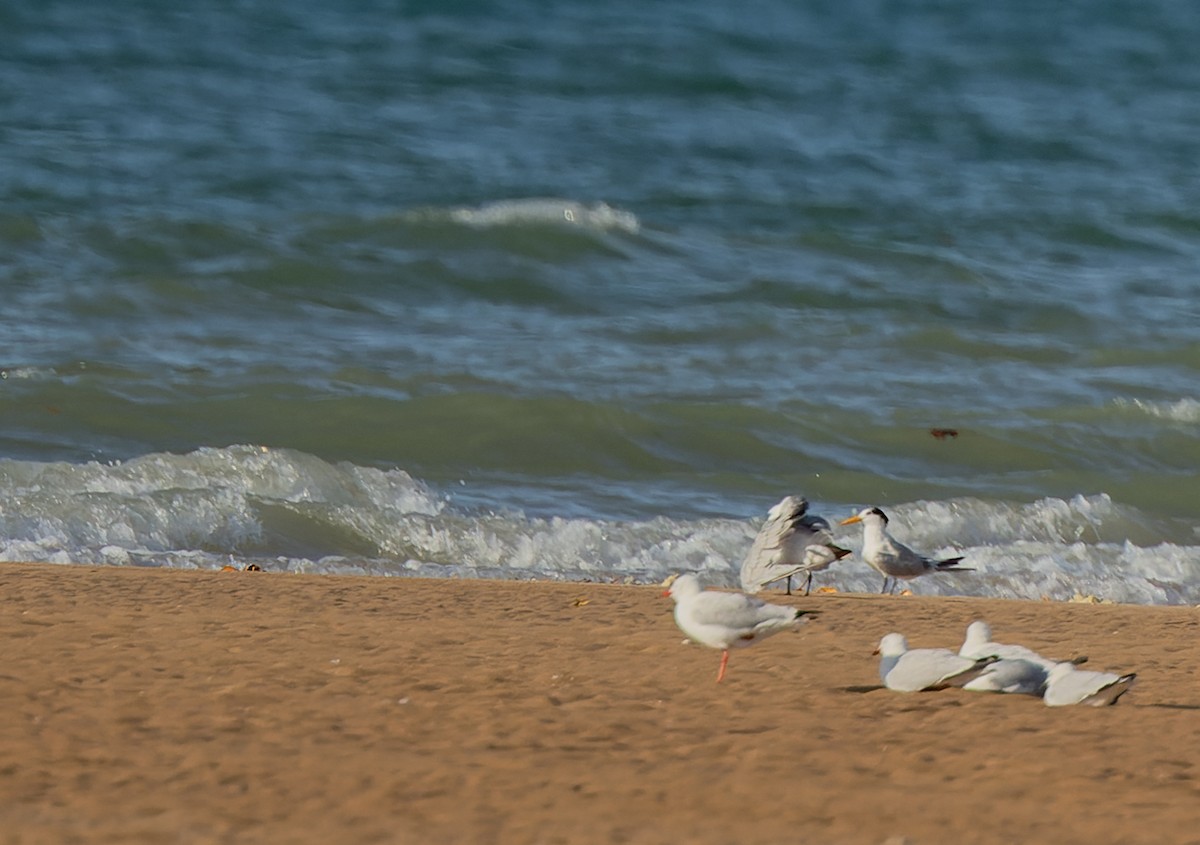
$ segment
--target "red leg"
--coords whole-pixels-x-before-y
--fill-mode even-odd
[[[721,661],[717,681],[719,684],[724,677],[729,656],[728,650],[724,650]]]

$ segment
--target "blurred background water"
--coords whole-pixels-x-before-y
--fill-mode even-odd
[[[766,509],[786,493],[805,494],[830,519],[871,503],[889,510],[897,534],[929,551],[965,549],[978,575],[915,585],[918,592],[1064,597],[1078,591],[1138,602],[1200,602],[1200,61],[1200,6],[1181,0],[983,5],[934,0],[687,2],[314,3],[18,0],[0,11],[0,558],[212,567],[234,557],[307,571],[651,580],[684,568],[729,585]],[[874,588],[875,575],[853,557],[825,577],[844,589]]]

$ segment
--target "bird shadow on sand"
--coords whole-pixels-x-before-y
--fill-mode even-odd
[[[1200,705],[1189,704],[1171,703],[1162,702],[1164,703],[1135,704],[1134,706],[1143,707],[1150,707],[1166,709],[1196,711],[1200,711]]]
[[[1134,704],[1131,706],[1177,710],[1194,711],[1200,711],[1200,705],[1162,702],[1163,703]],[[835,691],[844,693],[863,694],[885,689],[885,685],[850,685],[852,686],[838,687],[834,688]]]

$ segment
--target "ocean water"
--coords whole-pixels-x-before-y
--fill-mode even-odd
[[[1065,599],[1079,593],[1138,603],[1200,603],[1200,81],[1200,7],[1186,0],[979,4],[932,0],[603,3],[211,2],[24,0],[0,9],[0,559],[215,568],[233,559],[280,571],[650,581],[686,568],[729,586],[767,508],[787,493],[804,494],[830,520],[872,504],[888,510],[896,534],[927,552],[965,554],[976,573],[918,580],[914,592]],[[842,589],[876,589],[878,577],[854,556],[818,578]]]

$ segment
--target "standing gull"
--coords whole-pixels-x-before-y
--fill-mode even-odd
[[[999,659],[993,656],[975,659],[961,657],[946,649],[909,649],[906,638],[898,633],[892,633],[883,637],[874,654],[880,655],[879,676],[888,689],[904,692],[928,691],[963,686],[977,677],[990,665]]]
[[[870,507],[842,521],[840,526],[859,522],[863,523],[863,545],[861,556],[866,563],[885,576],[881,593],[887,592],[888,582],[891,578],[893,593],[899,579],[912,579],[930,572],[959,571],[975,571],[970,568],[957,566],[963,557],[956,557],[936,561],[919,554],[890,536],[886,529],[888,518],[878,507]]]
[[[783,579],[787,579],[787,594],[791,595],[791,576],[803,573],[807,575],[804,594],[808,596],[814,572],[823,570],[851,552],[834,544],[829,523],[822,517],[808,514],[808,500],[798,496],[787,496],[769,510],[767,517],[742,565],[740,576],[742,588],[748,593],[757,593],[769,584]]]
[[[717,681],[721,681],[725,674],[730,649],[748,646],[757,641],[800,624],[805,616],[814,615],[817,611],[806,611],[767,603],[741,593],[705,591],[694,574],[687,573],[668,579],[666,595],[670,595],[675,601],[674,617],[678,626],[691,640],[723,651]]]
[[[1132,673],[1120,676],[1112,673],[1077,669],[1070,661],[1056,664],[1050,671],[1043,699],[1048,706],[1063,706],[1081,704],[1096,706],[1111,705],[1133,685],[1136,675]]]

